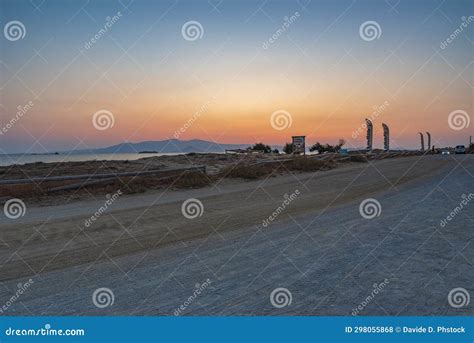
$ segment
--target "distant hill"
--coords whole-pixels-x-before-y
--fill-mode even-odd
[[[75,150],[69,153],[81,153],[79,154],[90,153],[98,154],[107,153],[137,153],[145,151],[155,151],[158,153],[188,153],[192,152],[203,153],[214,153],[225,152],[226,149],[245,149],[252,144],[224,144],[208,141],[195,139],[187,141],[173,139],[168,140],[158,141],[148,141],[133,143],[128,142],[102,148],[79,150]]]

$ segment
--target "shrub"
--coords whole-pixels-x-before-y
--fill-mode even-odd
[[[271,147],[269,145],[265,145],[265,144],[261,142],[255,144],[251,147],[247,148],[248,150],[253,151],[257,151],[265,153],[271,153],[272,151]]]
[[[286,143],[283,149],[283,151],[287,154],[292,154],[293,152],[293,144],[291,143]]]
[[[340,139],[338,145],[322,144],[318,142],[316,142],[313,146],[309,147],[311,152],[318,151],[318,153],[328,152],[333,153],[337,153],[345,143],[345,139]]]
[[[175,181],[173,185],[178,188],[200,188],[206,186],[210,184],[212,180],[209,176],[201,172],[187,172],[182,175]]]
[[[362,155],[350,155],[350,161],[353,162],[360,162],[364,163],[368,162],[368,160],[366,156]]]
[[[270,174],[273,170],[267,166],[259,165],[255,165],[251,166],[246,164],[236,164],[238,165],[224,167],[221,172],[221,176],[227,178],[235,178],[254,179]]]
[[[336,167],[336,162],[329,160],[323,161],[312,158],[301,156],[302,157],[297,157],[292,160],[288,162],[287,167],[291,170],[308,171],[327,170],[332,169]]]

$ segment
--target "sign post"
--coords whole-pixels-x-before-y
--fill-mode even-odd
[[[292,142],[293,150],[293,154],[298,154],[302,153],[305,154],[305,136],[292,136]]]

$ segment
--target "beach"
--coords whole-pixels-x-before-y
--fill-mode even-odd
[[[474,160],[471,155],[455,156],[423,155],[348,164],[330,170],[289,172],[250,180],[224,178],[207,186],[195,189],[164,188],[142,194],[119,195],[98,217],[96,212],[116,193],[50,206],[26,203],[26,215],[13,221],[2,217],[0,239],[3,246],[1,253],[2,283],[1,298],[8,298],[18,283],[33,279],[35,284],[9,310],[8,314],[43,315],[171,315],[193,292],[195,286],[209,279],[211,283],[182,314],[195,315],[348,315],[371,293],[372,285],[388,280],[383,292],[360,311],[364,315],[447,315],[454,311],[446,302],[446,289],[472,285],[472,211],[465,210],[443,228],[439,223],[466,194],[473,191]],[[286,287],[292,293],[292,304],[280,310],[269,303],[269,292],[278,287]],[[92,292],[99,287],[107,287],[114,291],[115,303],[104,309],[97,308],[91,301]],[[381,215],[368,219],[360,215],[360,203],[366,199],[375,199],[380,205]],[[197,214],[183,215],[183,202],[196,198],[202,205]],[[472,308],[464,308],[454,314],[472,314]]]

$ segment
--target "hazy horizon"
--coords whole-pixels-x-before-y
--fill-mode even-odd
[[[471,119],[474,80],[473,59],[474,6],[472,1],[402,1],[395,3],[380,1],[223,1],[215,3],[204,1],[116,1],[67,3],[48,1],[38,5],[27,1],[4,1],[0,2],[2,31],[0,55],[0,153],[35,153],[104,147],[121,143],[171,139],[178,133],[180,140],[200,139],[228,144],[248,144],[262,141],[270,145],[284,145],[294,135],[306,135],[308,142],[334,143],[343,137],[348,148],[365,146],[364,118],[374,118],[374,148],[383,148],[382,123],[389,124],[391,131],[391,148],[419,148],[419,132],[431,132],[434,146],[441,147],[468,143],[473,124],[454,129],[450,126],[449,115],[455,111],[463,111],[465,121]],[[24,38],[12,39],[4,32],[11,21],[19,21],[24,27]],[[93,120],[95,113],[111,115],[108,127],[98,129]],[[376,22],[377,37],[364,37],[361,29],[364,24]],[[272,115],[275,111],[287,120],[283,129],[272,126]],[[188,22],[197,22],[198,38],[183,29]]]
[[[34,155],[62,153],[77,152],[107,149],[117,146],[128,144],[138,144],[152,142],[160,142],[167,141],[168,139],[163,140],[139,141],[133,141],[119,142],[95,147],[81,148],[59,150],[52,150],[37,152],[22,152],[0,153],[0,155],[27,155],[31,154]],[[251,146],[257,143],[266,143],[264,142],[257,141],[253,142],[227,142],[229,143],[213,142],[219,145],[234,145]],[[212,142],[196,138],[192,138],[184,140],[178,139],[178,141],[185,142],[197,141]],[[360,146],[355,146],[347,147],[345,144],[344,148],[348,148],[348,150],[352,150],[365,149],[366,147],[362,145]],[[269,144],[272,148],[277,147],[283,147],[286,143],[290,143],[291,139],[286,142],[273,144]],[[418,146],[412,149],[403,146],[399,147],[390,148],[394,151],[398,149],[419,150]],[[306,150],[308,151],[311,145],[319,141],[306,141]],[[383,146],[374,146],[373,150],[383,150]],[[126,152],[118,152],[118,154],[129,154]],[[438,148],[445,148],[450,146],[441,146]],[[104,152],[104,153],[100,152],[99,154],[111,154]],[[158,151],[156,152],[159,154],[162,152]],[[168,154],[167,152],[163,152],[163,154]],[[173,138],[168,140],[174,140]],[[324,143],[323,141],[318,143]],[[454,146],[450,147],[454,149]],[[283,151],[279,152],[283,154]],[[173,151],[171,154],[175,154]]]

